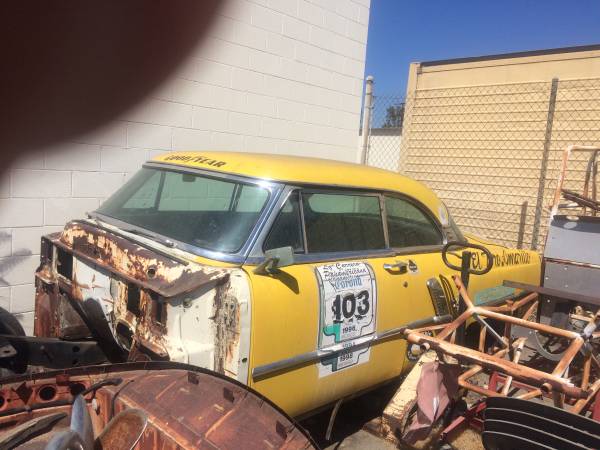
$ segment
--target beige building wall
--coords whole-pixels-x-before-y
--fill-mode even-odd
[[[370,4],[370,0],[228,0],[205,40],[157,91],[127,113],[100,129],[69,142],[63,142],[51,148],[40,148],[37,153],[15,163],[0,181],[0,305],[16,313],[30,333],[33,321],[34,271],[39,263],[40,235],[61,229],[64,223],[94,209],[148,159],[159,153],[174,150],[225,150],[293,154],[351,161],[357,161],[356,132],[359,125]]]
[[[557,176],[562,149],[570,144],[594,145],[600,143],[600,46],[596,46],[454,60],[410,64],[407,103],[400,164],[400,170],[424,182],[437,191],[449,206],[458,222],[467,231],[511,245],[542,248],[544,241],[548,207]],[[585,163],[581,158],[573,163],[568,187],[580,190]]]
[[[438,62],[412,63],[409,70],[408,94],[416,90],[481,85],[549,81],[553,78],[566,79],[592,78],[600,76],[600,46],[580,47],[581,50],[564,51],[560,49],[536,52],[527,52],[512,54],[518,56],[501,55],[478,58],[466,58],[462,60],[452,60]]]

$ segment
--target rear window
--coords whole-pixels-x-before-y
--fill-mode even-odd
[[[302,193],[303,210],[305,222],[307,253],[358,251],[384,249],[385,243],[382,218],[378,196],[319,193]]]

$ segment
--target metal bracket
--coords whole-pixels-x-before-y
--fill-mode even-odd
[[[54,338],[33,337],[29,336],[0,335],[0,342],[5,342],[15,350],[14,358],[21,359],[28,365],[41,366],[48,368],[57,369],[101,363],[106,362],[106,356],[95,341],[67,341]]]

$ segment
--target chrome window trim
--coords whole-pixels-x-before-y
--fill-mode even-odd
[[[308,249],[306,238],[303,209],[300,204],[305,253],[297,253],[293,256],[298,264],[367,258],[380,258],[416,254],[426,254],[439,252],[447,242],[447,237],[444,229],[435,215],[423,204],[415,198],[403,193],[384,190],[379,191],[367,190],[361,190],[350,187],[338,187],[307,185],[285,185],[280,196],[280,200],[271,212],[271,217],[265,222],[264,227],[245,262],[250,265],[258,265],[264,260],[263,244],[277,216],[291,193],[295,190],[302,192],[317,192],[321,193],[366,195],[379,197],[381,214],[383,223],[386,248],[363,251],[316,253],[307,253]],[[385,202],[385,196],[398,197],[411,203],[430,218],[434,223],[442,237],[442,244],[434,245],[392,248],[389,244],[389,235]],[[299,201],[302,202],[302,194]]]
[[[446,242],[444,240],[444,243],[440,245],[432,245],[416,246],[400,248],[392,248],[396,256],[408,255],[425,254],[432,253],[441,252],[442,249]]]
[[[263,245],[270,231],[272,226],[283,206],[295,188],[285,185],[279,192],[278,197],[274,203],[271,210],[268,215],[264,220],[261,228],[257,233],[248,253],[246,262],[253,261],[257,261],[256,264],[259,264],[264,258]]]
[[[381,207],[381,192],[360,190],[349,188],[341,188],[339,189],[327,187],[320,188],[313,185],[308,186],[290,185],[286,185],[280,195],[280,200],[271,212],[271,217],[265,223],[262,231],[253,246],[246,263],[252,265],[260,264],[264,259],[263,244],[270,231],[274,221],[292,192],[299,190],[301,194],[305,192],[314,193],[322,193],[342,195],[361,195],[378,197],[380,206],[380,213],[383,214]],[[302,204],[302,195],[300,195],[300,206],[305,253],[294,253],[295,262],[299,264],[307,263],[346,260],[364,258],[380,258],[394,256],[395,252],[389,248],[387,240],[385,242],[386,248],[361,251],[335,252],[307,253],[308,249]],[[383,224],[385,239],[385,224]]]
[[[257,185],[268,190],[269,196],[256,223],[252,229],[246,241],[238,252],[229,253],[211,250],[192,245],[127,222],[94,211],[90,214],[102,221],[119,228],[129,228],[142,231],[160,238],[170,240],[176,244],[175,248],[191,254],[222,262],[238,264],[243,264],[246,260],[257,239],[263,230],[266,222],[271,218],[273,208],[278,203],[280,195],[284,188],[283,185],[270,181],[215,172],[169,164],[163,164],[148,162],[141,167],[180,173],[193,173],[216,179],[220,178],[243,183]]]
[[[299,201],[300,215],[302,235],[304,246],[304,254],[308,254],[308,243],[305,223],[304,202],[301,189],[297,189]]]
[[[339,252],[318,253],[306,254],[294,254],[295,264],[303,264],[319,262],[326,262],[348,260],[384,258],[397,256],[397,252],[392,249],[382,249],[380,250],[359,251]],[[245,262],[250,265],[259,265],[263,260],[265,256],[251,256]]]
[[[389,233],[387,217],[387,210],[385,204],[385,195],[381,194],[379,196],[380,210],[382,215],[382,219],[384,230],[384,236],[386,248],[390,248]]]

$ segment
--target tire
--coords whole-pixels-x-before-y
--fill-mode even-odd
[[[20,336],[25,336],[25,332],[23,328],[15,316],[10,313],[5,309],[0,307],[0,334],[4,334]]]

